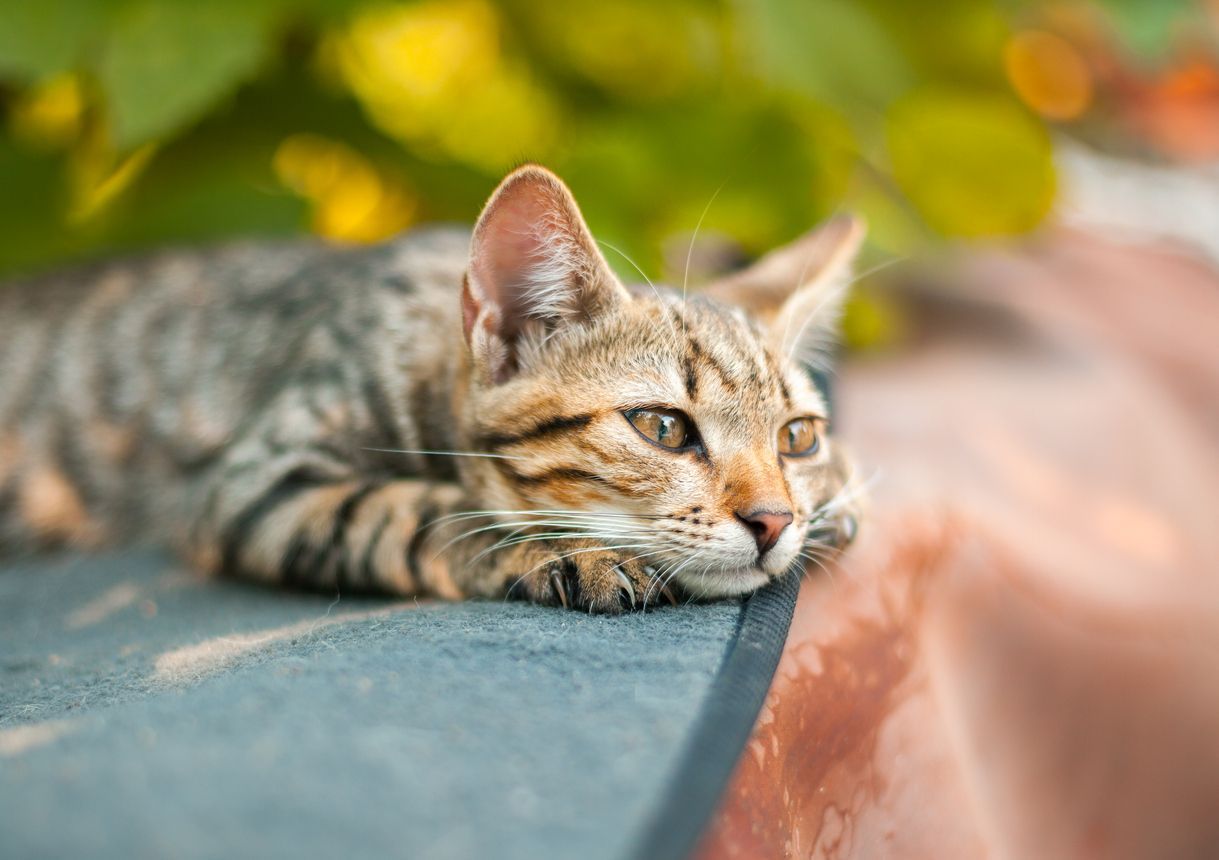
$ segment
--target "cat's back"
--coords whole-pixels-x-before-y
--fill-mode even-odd
[[[335,247],[312,241],[254,241],[209,248],[167,251],[0,282],[0,520],[33,476],[50,476],[103,504],[119,499],[131,511],[144,506],[128,496],[207,465],[276,392],[318,368],[345,374],[352,390],[364,390],[377,381],[360,377],[400,363],[394,350],[445,351],[443,340],[455,328],[459,291],[470,235],[460,229],[434,228],[412,232],[375,247]]]
[[[428,228],[373,247],[337,247],[310,240],[249,241],[208,248],[161,251],[0,282],[0,428],[10,427],[45,404],[90,392],[146,406],[156,392],[134,390],[138,377],[248,371],[263,367],[283,367],[305,356],[295,354],[302,338],[318,326],[342,326],[355,331],[385,322],[385,310],[399,308],[423,325],[452,312],[465,263],[470,233],[459,228]]]

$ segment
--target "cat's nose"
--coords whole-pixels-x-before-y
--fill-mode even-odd
[[[736,512],[736,516],[751,532],[754,536],[758,547],[759,557],[764,556],[777,542],[782,532],[793,520],[793,514],[788,511],[773,511],[758,510],[747,513]]]

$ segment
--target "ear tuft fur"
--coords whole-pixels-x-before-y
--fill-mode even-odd
[[[743,307],[769,326],[771,346],[777,351],[807,365],[823,366],[836,341],[843,306],[851,284],[852,267],[866,235],[866,224],[855,215],[839,215],[790,243],[767,254],[751,266],[709,286],[706,291],[712,297]]]
[[[569,190],[557,176],[542,167],[527,164],[504,179],[486,205],[474,230],[467,281],[463,293],[463,323],[467,341],[478,360],[484,360],[491,379],[501,381],[514,373],[521,343],[533,333],[545,335],[564,325],[579,324],[607,311],[627,296],[598,249]]]

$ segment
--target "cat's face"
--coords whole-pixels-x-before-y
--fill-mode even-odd
[[[465,479],[488,509],[532,532],[579,534],[644,560],[697,596],[746,594],[792,567],[804,552],[816,549],[809,532],[832,533],[850,468],[827,431],[828,407],[802,367],[803,347],[821,338],[833,320],[861,229],[851,221],[804,242],[713,288],[708,296],[645,286],[630,293],[617,283],[592,243],[565,188],[549,173],[529,167],[506,180],[479,222],[463,306],[471,361],[463,424],[464,443],[491,456],[464,462]],[[833,277],[800,296],[800,266]],[[775,285],[775,277],[793,280],[785,290]],[[738,305],[753,303],[752,316]]]

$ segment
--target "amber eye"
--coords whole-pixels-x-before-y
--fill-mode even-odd
[[[805,456],[813,454],[819,449],[820,442],[814,419],[805,417],[793,420],[786,424],[779,432],[778,447],[781,454],[789,456]]]
[[[668,449],[679,449],[687,446],[690,435],[689,422],[685,416],[673,410],[655,409],[632,409],[624,412],[625,416],[635,429],[648,440]]]

